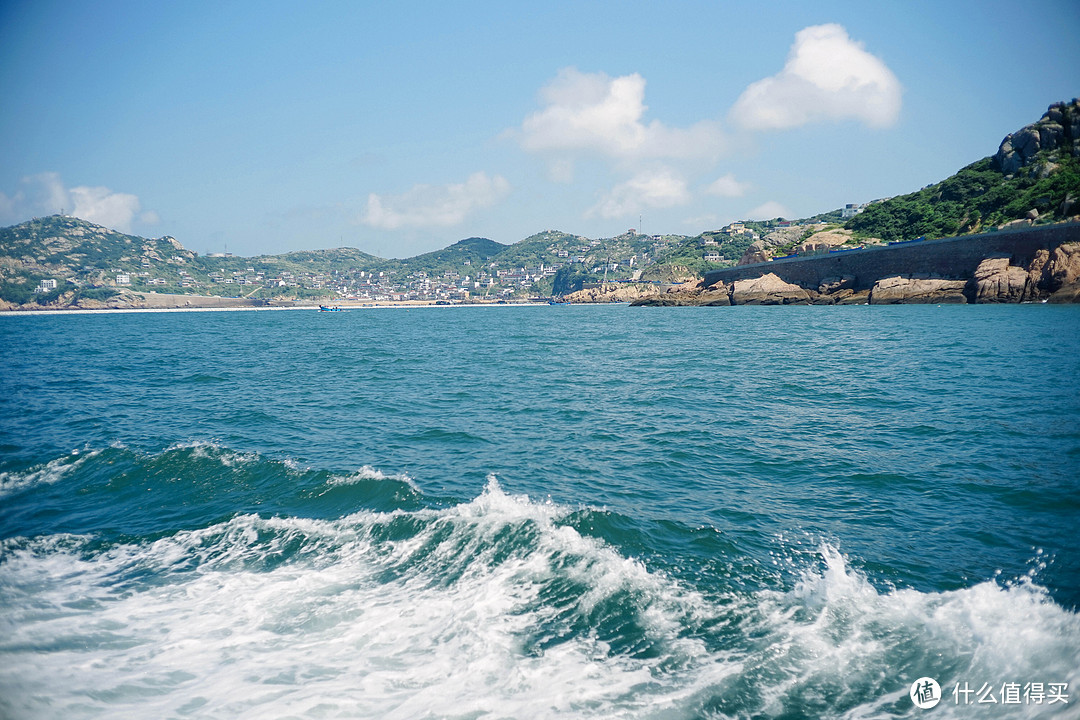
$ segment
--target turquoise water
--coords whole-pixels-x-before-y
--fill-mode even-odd
[[[735,308],[517,307],[66,315],[0,317],[0,717],[761,718],[922,716],[907,694],[917,677],[934,677],[944,690],[935,717],[1079,717],[1080,699],[1080,307],[746,307]],[[955,686],[1067,683],[1070,702],[963,706]]]

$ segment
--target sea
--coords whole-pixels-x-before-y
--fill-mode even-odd
[[[1079,718],[1080,710],[1080,307],[1043,305],[646,308],[570,305],[351,309],[337,314],[298,310],[12,314],[0,316],[0,718],[180,718]]]

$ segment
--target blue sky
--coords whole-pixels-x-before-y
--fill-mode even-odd
[[[190,249],[251,255],[347,245],[386,257],[407,257],[477,235],[510,244],[547,228],[604,238],[634,227],[649,233],[696,234],[741,218],[800,217],[917,189],[995,151],[1004,135],[1038,119],[1050,103],[1080,96],[1080,2],[1049,2],[1024,10],[1005,2],[545,2],[375,3],[3,1],[0,10],[0,225],[61,211],[144,236],[172,235]]]

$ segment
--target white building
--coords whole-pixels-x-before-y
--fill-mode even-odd
[[[57,280],[53,279],[43,279],[40,283],[36,290],[38,292],[48,292],[56,289],[58,284]]]

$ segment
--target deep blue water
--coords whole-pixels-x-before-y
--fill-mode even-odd
[[[945,693],[938,716],[1080,717],[1080,307],[1002,306],[651,308],[565,306],[356,310],[330,314],[301,311],[96,314],[0,317],[0,717],[917,717],[907,690],[917,677],[935,677]],[[950,694],[958,684],[1067,683],[1071,702],[965,707]]]

